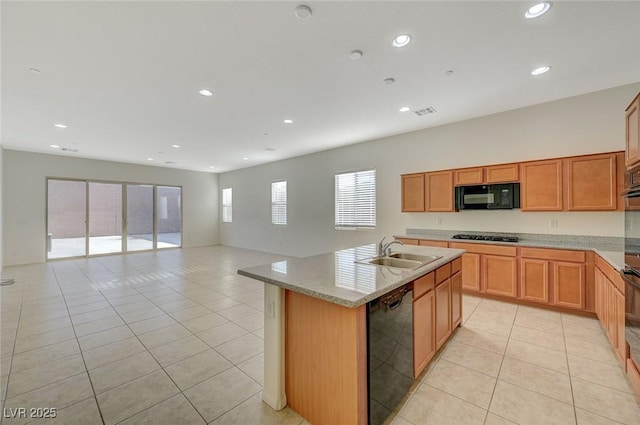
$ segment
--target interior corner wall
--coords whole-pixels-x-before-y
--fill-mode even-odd
[[[5,149],[2,156],[4,202],[3,207],[3,266],[45,262],[46,256],[46,177],[182,186],[183,227],[182,242],[184,248],[209,245],[218,243],[219,220],[218,215],[218,175],[209,173],[79,158],[19,151]]]
[[[225,245],[297,256],[306,256],[377,241],[383,236],[403,233],[406,228],[450,230],[543,233],[607,236],[624,236],[624,212],[523,212],[519,210],[499,211],[467,211],[455,213],[401,213],[400,208],[401,195],[400,174],[615,151],[625,150],[624,110],[640,89],[640,82],[601,91],[394,136],[221,174],[219,188],[233,187],[233,223],[220,223],[220,242]],[[335,230],[334,225],[334,176],[337,172],[376,168],[377,188],[377,226],[375,230]],[[271,226],[270,182],[286,178],[288,187],[288,226]],[[550,223],[557,220],[557,228],[551,228]]]

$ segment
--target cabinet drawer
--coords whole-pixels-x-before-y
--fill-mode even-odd
[[[453,275],[462,270],[462,257],[460,257],[456,259],[450,264],[452,264],[451,275]]]
[[[397,238],[395,239],[406,245],[419,245],[419,240],[417,239],[399,238]]]
[[[451,275],[451,263],[448,263],[444,265],[435,270],[435,285],[439,284],[450,277]]]
[[[435,282],[435,272],[430,272],[430,273],[415,280],[413,287],[413,298],[416,299],[434,288]]]
[[[618,273],[608,262],[598,255],[596,258],[596,267],[601,270],[604,275],[611,281],[614,282],[617,277],[619,277]]]
[[[513,182],[517,182],[519,178],[519,164],[504,164],[500,165],[490,166],[486,167],[486,175],[485,179],[486,183],[494,183]]]
[[[446,248],[448,247],[448,243],[447,241],[437,240],[432,240],[420,239],[419,241],[419,245],[424,246],[429,246]]]
[[[487,254],[494,255],[512,256],[514,257],[516,256],[517,248],[513,246],[494,245],[481,243],[473,244],[475,243],[464,243],[450,242],[450,248],[463,249],[471,253]]]
[[[533,258],[550,260],[554,260],[576,262],[586,262],[586,255],[584,251],[570,250],[563,250],[540,248],[521,248],[521,256],[524,258]]]

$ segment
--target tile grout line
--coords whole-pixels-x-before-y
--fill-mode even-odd
[[[491,395],[488,406],[486,410],[484,422],[482,423],[486,424],[495,393],[495,388],[496,390],[498,382],[500,379],[500,375],[506,354],[509,343],[510,338],[517,315],[520,309],[520,305],[516,304],[516,308],[515,313],[513,317],[509,333],[507,337],[507,343],[504,350],[496,378],[493,390],[492,389]],[[480,304],[479,302],[478,308]]]

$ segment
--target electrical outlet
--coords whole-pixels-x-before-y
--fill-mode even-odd
[[[267,300],[266,305],[266,316],[270,318],[275,318],[275,305],[274,300]]]
[[[442,220],[443,219],[439,218],[437,219],[436,220],[436,225],[441,226],[442,224]]]
[[[625,231],[628,232],[632,231],[632,222],[630,220],[626,220],[625,223]]]
[[[549,223],[550,228],[558,228],[558,220],[556,219],[551,219]]]

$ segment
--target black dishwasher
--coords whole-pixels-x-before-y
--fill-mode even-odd
[[[368,405],[369,425],[381,425],[408,392],[413,382],[413,329],[412,306],[412,284],[407,284],[367,304],[368,383]]]

